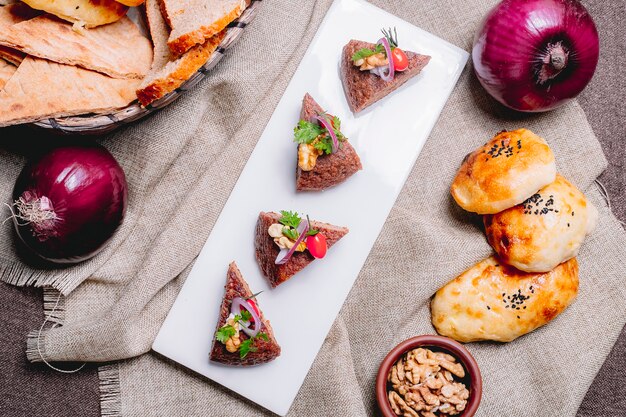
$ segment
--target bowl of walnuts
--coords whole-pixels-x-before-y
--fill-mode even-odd
[[[473,417],[479,406],[482,394],[482,378],[477,362],[463,345],[449,338],[433,335],[422,335],[405,340],[390,351],[380,365],[376,381],[376,395],[378,404],[383,416],[388,417],[404,416],[415,417],[444,417],[448,416]]]

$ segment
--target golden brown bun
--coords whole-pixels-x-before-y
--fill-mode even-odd
[[[504,262],[521,270],[529,272],[547,272],[563,262],[576,256],[585,237],[594,229],[597,222],[598,212],[579,190],[560,175],[557,175],[556,181],[543,188],[523,203],[498,214],[484,216],[485,231],[489,243]]]
[[[100,26],[117,21],[127,14],[128,7],[114,0],[56,0],[53,2],[49,0],[22,0],[32,8],[45,11],[54,15],[64,20],[84,26],[88,28]]]
[[[544,274],[524,273],[502,263],[496,257],[490,257],[480,262],[437,291],[431,303],[432,323],[439,334],[464,342],[487,340],[509,342],[544,325],[553,319],[568,307],[576,297],[578,290],[578,264],[575,258],[560,265],[552,271]]]
[[[451,187],[451,193],[455,200],[463,209],[480,214],[491,214],[500,212],[521,203],[542,187],[554,181],[556,174],[556,168],[554,155],[545,140],[525,128],[509,132],[501,132],[483,146],[468,155],[463,162]]]
[[[115,0],[118,2],[122,4],[130,7],[134,7],[139,6],[145,2],[145,0]]]

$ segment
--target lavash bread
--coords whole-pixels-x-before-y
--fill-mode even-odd
[[[139,29],[127,16],[114,23],[79,32],[73,30],[72,25],[49,15],[43,15],[14,25],[0,34],[0,45],[6,46],[30,55],[60,63],[79,66],[106,74],[115,78],[132,78],[143,79],[152,64],[152,47],[149,40],[143,36]]]
[[[46,118],[60,117],[99,112],[106,113],[122,108],[134,101],[136,97],[135,93],[140,81],[133,79],[115,79],[102,74],[77,67],[57,63],[29,56],[25,58],[15,73],[0,92],[0,127],[16,124],[32,122]]]
[[[171,30],[168,41],[168,45],[173,54],[180,55],[191,49],[193,46],[203,44],[209,39],[225,29],[229,23],[238,18],[249,4],[250,0],[161,0],[161,9],[164,17]]]
[[[56,0],[52,1],[48,0],[22,0],[32,8],[45,11],[67,21],[84,27],[91,28],[115,22],[125,16],[128,10],[128,7],[114,0]]]
[[[11,48],[5,47],[0,45],[0,58],[14,65],[15,66],[19,66],[25,57],[27,55]]]
[[[11,26],[32,18],[40,14],[40,12],[33,9],[22,3],[17,3],[15,4],[5,5],[0,7],[0,36],[8,32]],[[8,47],[0,45],[0,58],[1,58],[17,66],[21,63],[25,56],[24,53]]]
[[[512,207],[523,202],[541,188],[553,182],[556,177],[556,167],[554,154],[544,139],[524,128],[510,132],[503,131],[484,145],[468,155],[464,160],[451,186],[451,193],[456,202],[465,210],[481,214],[494,214]]]
[[[509,342],[549,322],[567,308],[576,298],[578,290],[578,261],[574,258],[546,273],[524,273],[504,264],[494,256],[480,262],[437,291],[431,303],[432,322],[438,333],[462,342],[470,342],[486,340]]]
[[[137,96],[141,104],[146,106],[159,99],[179,87],[207,62],[225,36],[225,30],[207,40],[204,44],[196,46],[178,58],[172,57],[167,42],[169,31],[160,9],[158,0],[147,0],[145,7],[146,13],[146,18],[154,46],[154,59],[152,67],[137,92]]]
[[[2,59],[0,59],[0,92],[4,87],[5,85],[15,73],[17,69],[17,67],[13,65]]]
[[[577,188],[560,175],[557,175],[556,181],[543,188],[521,204],[497,214],[484,216],[484,222],[487,239],[495,251],[503,261],[523,271],[534,272],[547,272],[564,262],[576,256],[585,238],[596,226],[598,214],[597,210]]]

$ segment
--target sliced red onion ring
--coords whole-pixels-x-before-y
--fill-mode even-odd
[[[236,297],[232,299],[231,310],[231,314],[236,315],[240,315],[242,310],[245,310],[249,312],[254,320],[254,329],[250,329],[250,322],[238,321],[242,328],[242,331],[250,337],[255,337],[259,332],[261,325],[261,321],[259,316],[254,309],[250,306],[246,300],[240,297]]]
[[[313,119],[319,122],[328,132],[332,139],[332,153],[337,152],[339,145],[338,139],[334,131],[332,124],[329,120],[327,116],[318,115],[313,117]]]
[[[386,74],[384,71],[380,71],[380,75],[383,80],[387,82],[393,80],[395,73],[395,67],[393,61],[392,53],[390,45],[388,40],[385,36],[376,43],[381,45],[384,47],[388,61],[388,66],[389,70]]]
[[[297,229],[299,235],[291,249],[288,250],[284,249],[280,251],[275,261],[275,264],[282,265],[289,261],[289,260],[300,244],[306,237],[306,235],[309,230],[309,224],[308,220],[303,219],[300,223]]]

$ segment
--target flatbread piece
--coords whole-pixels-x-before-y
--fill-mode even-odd
[[[72,25],[49,15],[44,15],[13,25],[0,35],[0,45],[12,48],[27,54],[64,64],[75,65],[103,73],[115,78],[135,78],[142,79],[147,73],[152,63],[152,49],[150,41],[142,35],[138,27],[127,17],[111,24],[78,32],[72,29]]]
[[[28,56],[22,63],[0,93],[0,127],[17,124],[34,122],[46,118],[70,116],[91,113],[105,113],[125,107],[135,99],[135,93],[140,81],[133,79],[115,79],[96,72]]]
[[[6,84],[14,74],[18,68],[13,65],[2,59],[0,59],[0,90],[2,90]]]

